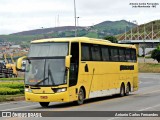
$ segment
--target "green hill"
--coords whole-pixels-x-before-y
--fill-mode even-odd
[[[120,21],[106,21],[96,25],[93,27],[96,29],[100,32],[102,32],[106,33],[110,35],[117,35],[117,34],[125,32],[125,28],[127,32],[128,31],[132,28],[136,26],[136,25],[130,22],[123,20]]]
[[[0,42],[4,41],[15,42],[19,44],[24,43],[28,43],[32,40],[45,38],[49,38],[66,37],[74,37],[74,31],[75,27],[73,26],[65,26],[61,27],[51,28],[46,28],[34,30],[26,31],[21,32],[8,35],[0,35]],[[115,35],[119,34],[124,33],[125,29],[128,31],[132,28],[136,26],[136,25],[130,22],[128,22],[124,20],[119,20],[121,21],[105,21],[101,23],[97,24],[93,26],[87,27],[82,27],[78,26],[77,29],[77,36],[85,36],[95,38],[103,38],[108,35]]]

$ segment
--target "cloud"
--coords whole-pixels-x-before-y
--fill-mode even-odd
[[[1,17],[0,22],[1,26],[0,31],[1,34],[6,34],[14,32],[33,29],[38,29],[42,27],[46,28],[49,27],[54,27],[57,21],[57,16],[59,15],[60,26],[74,25],[74,0],[1,0],[0,3],[0,15]],[[150,2],[154,3],[155,1],[157,4],[157,0],[103,0],[76,0],[76,6],[77,16],[80,17],[79,20],[79,25],[84,26],[90,26],[107,20],[114,21],[118,20],[125,19],[129,21],[137,20],[139,24],[142,24],[150,21],[155,19],[159,19],[160,13],[159,14],[160,9],[160,5],[157,6],[157,8],[134,8],[133,9],[131,5],[128,4],[133,3],[140,3],[138,2],[145,3]]]

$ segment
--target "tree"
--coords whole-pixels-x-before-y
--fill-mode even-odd
[[[117,41],[116,37],[112,36],[107,36],[103,39],[111,41],[113,43],[118,43],[118,39]]]
[[[156,49],[153,50],[151,54],[151,58],[153,58],[153,59],[158,61],[159,64],[160,62],[160,45],[158,45]]]

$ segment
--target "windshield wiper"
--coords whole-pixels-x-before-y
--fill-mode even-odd
[[[48,77],[45,78],[34,85],[36,86],[48,79]]]

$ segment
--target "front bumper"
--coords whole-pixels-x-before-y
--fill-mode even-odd
[[[35,102],[69,102],[69,95],[67,91],[65,92],[56,93],[50,94],[41,94],[35,93],[25,92],[25,97],[26,101]]]

